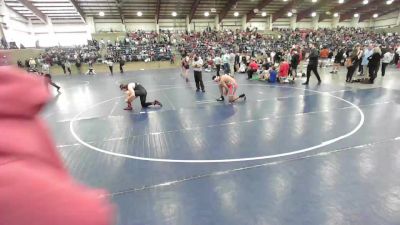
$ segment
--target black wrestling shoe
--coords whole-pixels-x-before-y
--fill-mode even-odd
[[[222,95],[220,98],[216,99],[218,101],[224,101],[224,97]]]
[[[302,83],[302,85],[308,85],[308,82],[304,82],[306,83]]]
[[[155,100],[154,103],[154,105],[158,105],[158,106],[162,107],[162,103],[157,100]]]
[[[202,90],[203,94],[205,91],[206,90]]]
[[[239,97],[239,98],[243,98],[243,99],[245,102],[247,98],[245,94],[241,94]]]

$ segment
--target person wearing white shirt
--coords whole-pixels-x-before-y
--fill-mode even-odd
[[[389,65],[392,61],[394,57],[394,55],[392,51],[393,50],[390,50],[384,54],[382,61],[382,77],[385,76],[386,69],[387,65]]]
[[[107,61],[106,64],[108,65],[111,75],[113,75],[113,62],[111,59]]]
[[[50,68],[49,64],[45,63],[43,63],[42,68],[42,73],[45,74],[50,74]]]
[[[223,70],[224,68],[224,72],[225,74],[229,74],[230,72],[230,68],[229,64],[230,56],[228,53],[225,53],[222,58],[223,63],[224,67]]]
[[[216,76],[220,76],[220,72],[222,61],[222,60],[219,55],[216,55],[215,59],[214,57],[214,62],[216,66],[216,70],[217,72]]]
[[[196,91],[199,92],[201,87],[202,92],[205,92],[205,90],[202,78],[202,74],[203,60],[202,61],[201,57],[195,56],[192,65],[194,72],[194,77],[196,85]]]

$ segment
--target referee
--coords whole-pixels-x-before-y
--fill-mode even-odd
[[[204,84],[202,78],[202,74],[203,60],[199,57],[195,56],[194,60],[192,64],[194,72],[194,77],[196,85],[196,91],[199,92],[201,87],[202,92],[205,92]]]

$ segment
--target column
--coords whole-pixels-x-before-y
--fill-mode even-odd
[[[47,17],[46,19],[47,23],[48,37],[48,44],[47,42],[46,46],[55,46],[59,44],[59,42],[58,41],[54,30],[54,26],[53,26],[51,18]]]
[[[351,26],[354,27],[358,27],[359,19],[359,17],[354,17],[354,15],[351,21]]]
[[[319,14],[317,13],[315,17],[312,17],[312,28],[314,29],[318,29],[319,19]]]
[[[373,26],[374,28],[375,20],[372,18],[369,19],[368,27],[372,28]]]
[[[396,22],[396,26],[399,26],[400,24],[400,9],[398,15]]]
[[[186,29],[189,33],[191,29],[190,30],[189,16],[188,14],[186,17],[185,23],[186,21]]]
[[[268,15],[266,18],[266,24],[265,29],[268,30],[272,30],[272,15]]]
[[[34,30],[32,22],[32,21],[29,17],[28,22],[28,29],[30,40],[27,40],[27,43],[24,43],[26,48],[27,47],[35,46],[36,39]]]
[[[219,17],[218,13],[215,17],[215,30],[219,31],[220,29]]]
[[[242,30],[246,30],[247,26],[247,15],[244,15],[241,19],[241,26]]]
[[[6,32],[4,28],[8,26],[9,18],[9,17],[6,5],[4,0],[0,0],[0,35],[2,36],[6,36]]]
[[[296,27],[297,23],[297,16],[295,13],[294,16],[293,14],[291,18],[290,16],[290,27],[292,30],[296,29],[297,25]]]
[[[87,28],[86,36],[87,34],[87,39],[90,40],[92,39],[92,34],[96,33],[95,25],[94,20],[94,18],[92,17],[87,17],[85,18],[86,22]]]
[[[157,20],[157,16],[155,16],[154,23],[155,27],[154,28],[157,33],[159,33],[160,27],[159,29],[159,24]]]
[[[338,17],[333,17],[332,20],[332,28],[334,29],[338,26],[340,18],[340,14]]]

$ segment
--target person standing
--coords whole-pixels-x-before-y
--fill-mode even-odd
[[[234,71],[235,59],[235,55],[233,51],[230,53],[229,62],[230,70],[230,74],[233,78],[234,77],[234,73],[235,69]]]
[[[338,72],[340,65],[343,59],[344,53],[343,49],[339,48],[341,49],[338,49],[334,58],[334,62],[333,69],[330,73],[335,74]]]
[[[321,51],[320,54],[320,65],[319,67],[321,68],[326,67],[326,66],[328,62],[329,53],[329,49],[325,46],[324,47]]]
[[[62,69],[64,74],[66,74],[66,72],[65,61],[61,59],[59,61],[59,65],[60,65]]]
[[[123,68],[125,64],[125,57],[123,54],[120,58],[119,63],[120,73],[123,74],[124,72]]]
[[[369,74],[368,70],[369,68],[368,63],[369,65],[369,61],[368,59],[373,53],[373,47],[371,43],[364,51],[364,53],[362,57],[362,61],[361,64],[362,68],[360,68],[360,76],[362,76],[366,74]]]
[[[65,65],[67,72],[68,70],[69,75],[71,75],[71,64],[68,59],[67,61],[66,59]]]
[[[202,78],[202,74],[203,60],[202,61],[201,57],[195,56],[194,59],[192,66],[193,66],[194,73],[194,77],[196,85],[196,91],[199,92],[201,87],[202,92],[205,92],[205,90]]]
[[[385,76],[386,69],[387,65],[389,65],[392,61],[394,57],[394,55],[391,49],[390,50],[386,52],[383,56],[382,63],[382,77]]]
[[[377,75],[378,70],[380,65],[381,55],[381,51],[379,47],[375,47],[373,50],[373,54],[369,57],[368,58],[369,64],[368,62],[369,71],[370,83],[373,84],[375,79]]]
[[[358,53],[359,47],[356,47],[349,55],[346,60],[345,65],[347,69],[346,82],[352,82],[352,78],[357,68],[358,62]]]
[[[76,68],[77,66],[77,70],[80,76],[82,74],[81,69],[81,62],[80,58],[77,58],[76,62],[75,63]]]
[[[229,64],[230,58],[229,54],[227,52],[223,55],[222,59],[224,67],[223,70],[224,68],[224,73],[227,74],[231,73],[230,72],[230,68]]]
[[[321,80],[317,68],[318,70],[318,60],[319,56],[318,51],[315,46],[315,44],[310,44],[311,52],[310,50],[309,61],[307,68],[307,79],[305,83],[303,83],[303,85],[307,85],[309,84],[309,80],[311,75],[311,71],[314,73],[318,80],[318,84],[322,83],[321,82]]]
[[[220,55],[217,54],[215,58],[214,59],[214,63],[216,67],[216,76],[220,76],[220,72],[221,68],[222,60],[220,56]]]
[[[240,56],[238,52],[235,56],[235,60],[234,65],[235,63],[234,68],[234,72],[238,72],[240,65]]]
[[[113,61],[110,59],[106,62],[109,68],[111,75],[113,75]]]
[[[48,65],[45,61],[42,65],[42,73],[45,74],[49,74],[50,72],[50,68],[49,63]]]
[[[189,56],[185,56],[182,60],[182,65],[181,63],[182,69],[182,76],[185,78],[186,82],[189,82],[188,75],[190,66],[189,68]]]
[[[300,57],[296,50],[295,51],[294,49],[293,54],[291,58],[291,64],[290,62],[291,70],[291,74],[293,78],[293,80],[295,80],[297,75],[297,68],[299,64],[300,60]]]

